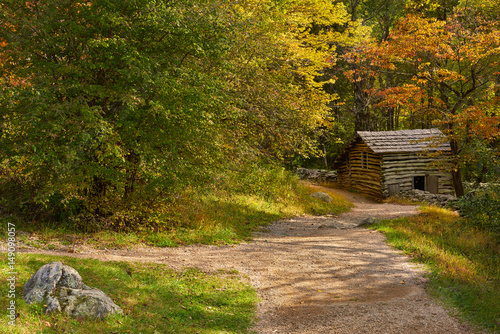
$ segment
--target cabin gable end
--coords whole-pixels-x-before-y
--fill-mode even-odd
[[[437,129],[420,130],[383,131],[377,132],[357,132],[356,136],[336,159],[333,166],[338,171],[338,182],[341,187],[355,190],[374,197],[381,198],[396,195],[405,190],[418,189],[438,194],[454,194],[450,171],[450,147],[443,134]]]

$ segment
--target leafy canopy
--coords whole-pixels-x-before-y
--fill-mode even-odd
[[[108,216],[122,210],[150,209],[187,186],[207,184],[222,179],[217,175],[261,156],[282,160],[295,154],[314,155],[316,130],[325,115],[330,97],[314,79],[321,72],[333,50],[328,41],[347,38],[328,27],[346,23],[345,8],[327,1],[265,1],[181,0],[176,2],[145,0],[114,1],[110,0],[77,1],[59,0],[45,2],[8,0],[2,3],[0,33],[2,52],[0,112],[0,186],[4,195],[1,201],[12,209],[23,209],[30,215],[55,209]]]

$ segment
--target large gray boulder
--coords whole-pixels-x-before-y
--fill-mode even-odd
[[[334,201],[333,200],[331,196],[324,192],[316,192],[312,194],[311,195],[311,196],[320,200],[324,202],[330,203]]]
[[[81,276],[75,269],[60,262],[52,262],[41,267],[28,281],[25,285],[23,293],[25,301],[29,304],[34,303],[42,303],[46,306],[45,313],[56,312],[63,312],[71,316],[90,317],[95,319],[104,317],[113,313],[123,314],[122,309],[118,306],[105,294],[100,290],[89,287],[83,283]]]

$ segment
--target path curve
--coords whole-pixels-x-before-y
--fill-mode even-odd
[[[366,218],[391,218],[416,214],[417,207],[383,203],[375,203],[361,196],[336,189],[327,189],[342,195],[355,204],[353,211],[336,216],[306,216],[276,222],[256,234],[252,242],[231,246],[193,246],[174,248],[147,248],[128,250],[101,250],[85,248],[74,254],[63,250],[47,251],[32,249],[26,252],[63,255],[117,261],[137,261],[163,263],[177,269],[196,267],[204,271],[213,271],[219,269],[235,269],[247,276],[260,295],[261,300],[258,306],[258,322],[255,328],[256,333],[337,333],[341,334],[362,333],[444,333],[451,334],[472,333],[467,327],[453,318],[429,297],[425,290],[426,282],[423,269],[408,262],[408,258],[387,246],[381,233],[356,226]]]

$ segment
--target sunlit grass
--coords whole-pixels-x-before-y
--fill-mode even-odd
[[[474,323],[494,331],[500,329],[500,246],[491,232],[482,230],[459,218],[457,213],[449,210],[435,207],[422,207],[422,213],[416,216],[388,221],[383,221],[373,227],[385,233],[390,243],[396,247],[403,250],[417,261],[426,264],[431,271],[430,291],[451,306],[459,310],[462,315]]]
[[[233,271],[220,271],[209,274],[203,273],[195,269],[188,269],[178,272],[168,269],[166,265],[117,262],[103,262],[95,260],[51,256],[18,254],[16,258],[16,268],[18,272],[16,290],[19,295],[22,291],[22,286],[42,265],[54,261],[60,261],[73,267],[80,273],[85,284],[100,289],[110,296],[124,311],[124,316],[113,316],[101,321],[69,317],[61,314],[46,315],[42,313],[43,305],[27,305],[20,296],[16,300],[16,310],[19,314],[14,328],[8,325],[6,316],[0,317],[0,333],[186,333],[249,333],[255,319],[256,293],[242,277]],[[8,271],[5,260],[0,265],[0,282],[6,282]],[[0,298],[0,309],[7,310],[8,298]],[[0,284],[0,294],[7,296],[8,284]]]
[[[281,219],[308,214],[318,215],[327,214],[337,214],[348,211],[352,205],[342,197],[329,192],[334,202],[326,203],[310,196],[317,188],[311,185],[303,184],[291,179],[286,182],[274,185],[273,189],[268,189],[264,192],[233,192],[220,190],[202,193],[187,189],[176,201],[158,209],[154,214],[155,221],[159,222],[155,228],[141,227],[119,231],[103,230],[92,233],[75,232],[69,228],[40,226],[19,222],[18,229],[31,232],[30,236],[20,236],[20,240],[31,246],[39,248],[47,248],[51,245],[64,245],[68,248],[77,248],[83,244],[99,248],[125,248],[137,246],[175,247],[180,245],[199,244],[226,245],[251,240],[253,233],[261,227]]]

